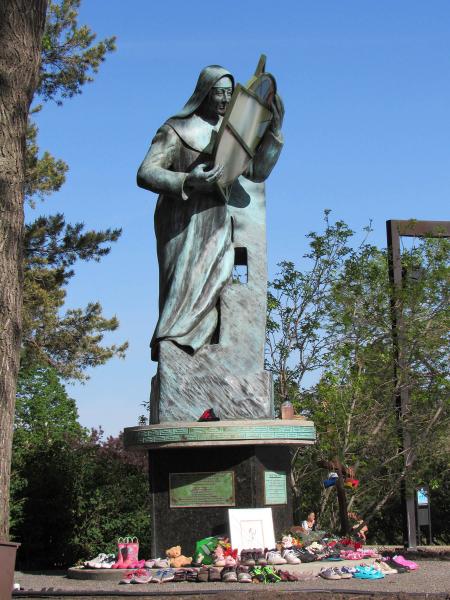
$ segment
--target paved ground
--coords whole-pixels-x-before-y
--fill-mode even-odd
[[[191,600],[207,595],[214,595],[215,600],[240,598],[239,600],[262,600],[281,597],[285,600],[300,596],[314,600],[343,600],[348,597],[364,596],[364,600],[376,596],[377,600],[388,598],[392,600],[405,600],[410,597],[419,600],[437,598],[450,600],[450,565],[448,561],[432,560],[419,560],[419,570],[405,574],[392,575],[380,580],[367,581],[354,579],[348,580],[329,581],[318,577],[310,581],[282,583],[267,585],[258,584],[216,583],[176,583],[136,585],[120,585],[114,582],[69,580],[64,572],[16,572],[15,580],[25,589],[13,595],[18,598],[46,597],[61,598],[70,596],[73,600],[90,597],[115,598],[119,597],[128,598],[162,597],[168,595],[180,599],[185,597]],[[308,565],[290,566],[293,573],[297,569],[307,570]]]

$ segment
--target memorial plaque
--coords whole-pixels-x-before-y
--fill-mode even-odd
[[[169,473],[170,505],[171,508],[206,507],[215,506],[235,506],[235,497],[234,474],[232,471],[229,472],[174,473]]]
[[[265,505],[280,505],[287,504],[287,489],[286,472],[282,471],[264,471],[264,478],[265,500]]]

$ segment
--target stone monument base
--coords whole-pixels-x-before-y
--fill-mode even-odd
[[[191,557],[197,540],[214,535],[228,535],[228,508],[272,508],[275,535],[278,536],[292,525],[293,515],[292,497],[289,484],[291,468],[291,447],[312,444],[315,440],[314,424],[305,420],[256,420],[252,421],[224,421],[208,423],[167,423],[125,429],[125,447],[149,449],[150,488],[152,499],[152,557],[164,556],[167,548],[181,544],[183,554]]]
[[[191,356],[171,342],[160,342],[159,347],[159,359],[157,375],[152,378],[150,405],[150,419],[152,424],[177,421],[193,421],[199,418],[205,409],[211,408],[223,419],[270,419],[274,417],[273,408],[273,389],[272,374],[262,369],[253,371],[250,364],[246,370],[244,358],[238,357],[242,364],[239,370],[236,364],[230,363],[229,349],[219,344],[207,346]]]

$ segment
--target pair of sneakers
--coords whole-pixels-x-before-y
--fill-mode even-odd
[[[262,549],[243,549],[240,554],[240,562],[245,566],[251,567],[257,565],[264,566],[268,563],[264,557],[264,553]]]
[[[296,564],[300,564],[301,560],[296,556],[296,554],[292,548],[286,548],[281,551],[275,550],[269,551],[266,555],[267,564],[271,565]]]
[[[349,567],[335,567],[333,568],[329,567],[327,568],[322,568],[319,573],[319,576],[325,579],[330,580],[351,579],[354,575],[353,571],[357,570]]]
[[[152,576],[152,583],[157,583],[161,584],[166,582],[173,581],[175,577],[175,569],[171,568],[162,568],[157,570],[156,574]]]
[[[276,550],[271,550],[266,553],[265,558],[267,562],[268,565],[282,565],[287,563],[287,561],[282,555],[280,551]]]
[[[110,554],[100,553],[97,557],[85,562],[84,565],[86,568],[99,569],[103,569],[105,568],[110,569],[115,562],[115,554]]]
[[[282,580],[282,578],[275,570],[273,566],[267,565],[263,567],[256,566],[251,569],[250,574],[255,582],[267,584],[268,583],[276,583]]]
[[[202,566],[199,570],[197,576],[197,582],[217,582],[221,581],[221,570],[216,567]],[[227,568],[225,566],[223,570]]]
[[[385,577],[385,574],[373,566],[371,565],[360,565],[355,567],[355,571],[352,576],[357,579],[380,579]]]
[[[286,562],[288,564],[294,565],[295,564],[300,564],[301,562],[300,558],[298,557],[292,548],[286,548],[280,552],[282,557]]]
[[[146,569],[139,569],[128,573],[124,576],[120,582],[120,584],[146,584],[154,580],[150,572]]]

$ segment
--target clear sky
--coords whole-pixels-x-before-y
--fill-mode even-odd
[[[182,107],[193,90],[199,71],[208,64],[219,64],[229,69],[238,81],[245,83],[253,72],[261,52],[268,56],[267,69],[275,75],[286,107],[284,151],[267,184],[268,261],[270,277],[276,273],[277,263],[286,258],[299,263],[306,248],[305,234],[321,228],[323,211],[327,207],[359,233],[371,218],[375,229],[371,241],[385,246],[385,219],[449,219],[450,165],[450,2],[446,0],[259,0],[230,0],[226,3],[144,0],[82,0],[80,22],[88,24],[101,38],[116,34],[118,50],[107,58],[94,83],[85,87],[82,95],[67,101],[62,108],[48,104],[38,118],[40,147],[67,161],[71,169],[64,189],[36,208],[33,214],[63,212],[69,222],[83,221],[87,228],[123,227],[123,235],[103,261],[79,266],[68,289],[67,306],[76,307],[100,300],[106,316],[117,315],[122,326],[107,342],[128,340],[131,346],[125,361],[115,360],[93,370],[86,385],[69,386],[68,391],[77,401],[82,424],[88,427],[102,425],[107,434],[117,434],[123,427],[135,425],[149,392],[156,365],[150,361],[149,343],[157,318],[157,266],[153,228],[154,195],[136,187],[136,171],[158,126]]]

